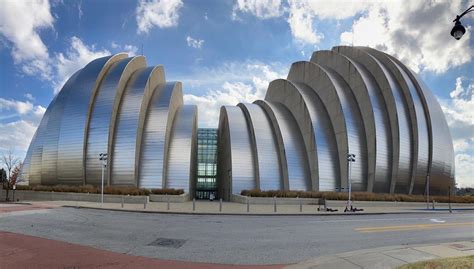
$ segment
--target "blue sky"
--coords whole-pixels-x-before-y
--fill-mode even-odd
[[[418,72],[440,101],[450,125],[456,152],[457,178],[461,185],[474,187],[474,181],[470,175],[474,174],[474,103],[472,95],[474,84],[473,42],[469,32],[458,42],[449,35],[453,18],[468,7],[468,1],[347,1],[239,0],[233,1],[139,0],[32,1],[0,0],[0,134],[0,150],[14,149],[19,156],[23,156],[45,109],[64,82],[73,72],[94,58],[123,51],[134,54],[144,53],[149,65],[164,65],[167,79],[183,81],[185,102],[199,104],[200,126],[216,126],[220,105],[234,105],[242,101],[250,102],[263,96],[270,80],[285,77],[291,62],[309,59],[313,51],[327,49],[337,45],[366,45],[380,49],[394,55]],[[473,12],[462,20],[464,25],[474,25]]]

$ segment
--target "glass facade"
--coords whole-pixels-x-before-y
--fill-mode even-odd
[[[198,151],[197,172],[196,195],[196,199],[209,199],[212,193],[216,199],[217,197],[216,172],[217,154],[217,129],[209,128],[198,128]]]

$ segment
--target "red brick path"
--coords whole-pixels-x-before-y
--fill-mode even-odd
[[[230,268],[242,269],[259,268],[281,268],[285,265],[253,266],[225,265],[164,260],[140,257],[117,253],[80,245],[26,235],[0,231],[0,269],[33,268],[42,268],[53,269],[58,268],[65,269],[94,268],[175,268],[181,269],[188,268],[192,269],[203,268],[213,269]]]

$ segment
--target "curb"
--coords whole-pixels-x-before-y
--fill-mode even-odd
[[[32,205],[31,203],[27,202],[0,202],[0,205],[5,204],[10,204],[25,205]]]
[[[136,213],[159,214],[190,215],[199,215],[220,216],[218,215],[227,216],[347,216],[370,215],[377,215],[400,214],[423,214],[444,213],[448,213],[450,212],[428,211],[418,211],[414,212],[410,211],[404,212],[376,212],[354,213],[306,213],[296,214],[292,213],[288,214],[278,213],[270,213],[266,214],[258,213],[219,213],[197,212],[187,212],[165,211],[158,211],[136,210],[127,209],[107,208],[101,208],[85,206],[61,205],[60,207],[68,208],[83,209],[90,209],[108,211],[110,211]],[[452,211],[456,212],[455,210]]]

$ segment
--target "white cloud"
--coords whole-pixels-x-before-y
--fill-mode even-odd
[[[0,34],[6,37],[12,44],[12,56],[15,64],[19,65],[22,71],[28,75],[38,75],[44,79],[51,79],[52,74],[49,59],[49,53],[39,34],[40,30],[49,28],[53,28],[54,17],[51,15],[49,2],[45,0],[41,1],[26,1],[6,0],[2,2],[0,10]]]
[[[409,66],[415,71],[419,72],[424,70],[439,73],[446,72],[449,68],[462,65],[472,60],[472,51],[469,30],[459,42],[449,35],[449,31],[453,25],[454,15],[464,8],[461,1],[444,1],[433,1],[428,3],[421,1],[387,1],[368,5],[366,13],[355,21],[350,31],[341,34],[341,43],[374,47],[393,55]]]
[[[26,93],[25,95],[24,93],[25,98],[26,98],[31,101],[35,101],[35,97],[30,93]]]
[[[183,4],[181,0],[140,0],[136,9],[136,18],[138,26],[137,33],[148,33],[150,29],[156,26],[160,28],[166,28],[175,26],[178,24],[179,16],[179,11]]]
[[[456,181],[460,187],[474,187],[474,180],[471,179],[474,172],[474,100],[473,96],[474,88],[474,79],[458,77],[456,80],[455,87],[450,93],[451,100],[440,100],[441,105],[452,134],[455,153],[455,161]]]
[[[184,77],[183,82],[186,87],[204,89],[207,91],[202,95],[185,94],[184,98],[185,104],[198,104],[199,114],[200,126],[217,127],[220,107],[223,105],[235,105],[241,102],[246,102],[250,103],[258,99],[263,99],[270,81],[285,76],[287,71],[281,64],[275,63],[269,64],[253,61],[248,61],[244,62],[236,62],[226,63],[216,68],[211,69],[207,68],[202,68],[193,74],[191,79]]]
[[[54,92],[57,93],[62,87],[67,80],[72,74],[78,70],[83,67],[92,60],[97,58],[106,56],[107,55],[111,55],[109,51],[104,49],[100,50],[97,50],[94,45],[90,46],[85,45],[82,40],[75,36],[73,36],[70,41],[71,46],[64,54],[62,53],[57,54],[55,58],[56,66],[55,65],[56,71],[55,81],[53,82],[54,88]]]
[[[307,7],[306,2],[298,1],[290,1],[290,12],[289,16],[287,20],[289,24],[292,34],[296,40],[308,43],[312,43],[314,44],[319,43],[323,36],[321,33],[316,33],[313,29],[313,25],[314,15]]]
[[[281,0],[238,0],[234,3],[232,16],[233,20],[238,19],[238,12],[245,13],[250,13],[258,18],[262,19],[266,19],[278,17],[283,14],[283,10],[281,4]]]
[[[320,24],[326,20],[335,20],[331,29],[326,30],[332,34],[339,31],[340,24],[337,20],[354,19],[351,28],[341,34],[340,39],[342,44],[368,46],[384,51],[395,56],[414,70],[418,72],[426,70],[437,73],[445,73],[448,69],[470,62],[474,54],[469,29],[460,41],[455,40],[448,34],[453,25],[454,15],[465,9],[465,1],[437,0],[428,2],[420,1],[353,1],[343,0],[325,1],[303,0],[272,1],[266,5],[264,1],[236,1],[234,5],[233,14],[237,11],[252,14],[258,18],[263,19],[282,16],[288,23],[295,41],[303,45],[318,45],[324,38]],[[264,13],[265,8],[271,8],[275,13]]]
[[[17,100],[0,98],[0,112],[7,112],[11,113],[5,118],[15,118],[15,121],[4,123],[0,123],[0,152],[6,150],[13,149],[15,154],[19,157],[23,158],[36,129],[46,109],[40,105],[35,105],[28,101],[21,101]]]
[[[474,155],[472,154],[457,154],[455,158],[456,172],[456,182],[459,188],[460,187],[474,187],[474,183],[472,178],[474,173]]]
[[[20,120],[18,121],[12,122],[4,124],[0,122],[0,151],[5,151],[10,149],[14,149],[17,156],[23,158],[28,148],[30,142],[35,132],[37,127],[37,123],[32,122],[24,120]]]
[[[195,39],[190,36],[187,36],[186,40],[189,47],[198,48],[196,49],[201,49],[205,41],[200,39]]]
[[[21,115],[23,115],[28,113],[33,110],[33,104],[28,101],[24,102],[10,99],[10,100],[2,98],[0,98],[0,111],[9,111],[13,110],[17,113]]]

